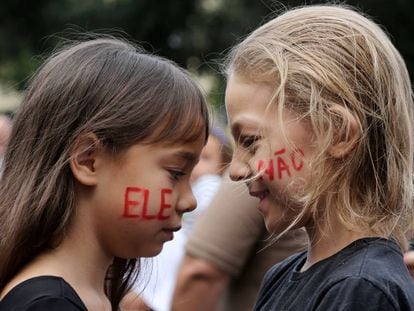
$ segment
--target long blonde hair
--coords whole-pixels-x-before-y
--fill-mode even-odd
[[[405,234],[413,218],[413,101],[410,80],[404,61],[384,31],[375,23],[350,7],[339,5],[318,5],[298,8],[286,12],[257,29],[231,51],[228,59],[226,71],[227,75],[237,74],[251,81],[265,83],[275,88],[272,104],[277,104],[280,112],[285,107],[297,113],[311,125],[319,152],[310,160],[312,182],[300,199],[305,205],[303,215],[310,211],[318,225],[328,222],[334,214],[349,228],[356,230],[371,230],[380,235],[395,238],[402,248],[406,247]],[[350,128],[349,120],[338,114],[331,108],[338,105],[354,117],[361,134],[352,152],[346,157],[339,159],[329,156],[328,149],[338,138],[348,136]]]

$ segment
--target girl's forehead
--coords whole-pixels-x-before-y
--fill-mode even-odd
[[[276,105],[272,101],[273,89],[266,84],[256,83],[240,79],[236,77],[228,81],[226,92],[226,108],[230,125],[233,132],[248,128],[256,128],[265,126],[265,120],[269,119],[274,119],[276,116]]]
[[[190,143],[201,139],[205,143],[208,137],[209,121],[202,113],[198,112],[190,116],[176,115],[176,114],[168,116],[163,123],[156,126],[151,135],[146,139],[147,143],[160,143],[173,145],[177,144]]]
[[[260,108],[262,109],[268,107],[272,99],[272,95],[274,94],[274,88],[269,84],[256,82],[237,75],[232,75],[229,79],[226,86],[226,97],[225,97],[227,109],[232,109],[233,107],[237,107],[248,108],[246,107]]]

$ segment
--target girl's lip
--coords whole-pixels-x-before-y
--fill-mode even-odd
[[[165,229],[161,230],[164,232],[167,238],[167,241],[173,240],[174,236],[174,232],[170,230]]]
[[[173,227],[168,227],[163,229],[163,231],[168,231],[175,232],[180,230],[181,228],[181,226],[175,226]]]
[[[259,198],[261,202],[268,194],[270,192],[267,190],[254,191],[249,189],[249,193],[251,196]]]
[[[167,235],[167,239],[169,240],[173,240],[174,236],[174,232],[178,231],[182,227],[178,226],[180,227],[165,228],[161,230]]]

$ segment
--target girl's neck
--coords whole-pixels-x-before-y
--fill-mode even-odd
[[[94,241],[90,239],[84,233],[83,237],[81,236],[76,237],[70,236],[64,239],[58,247],[39,257],[46,261],[62,273],[62,277],[70,283],[79,284],[85,288],[94,289],[98,292],[103,292],[105,278],[107,270],[113,259],[104,255]],[[75,235],[81,235],[78,231]]]
[[[357,231],[350,230],[343,225],[338,219],[331,221],[330,227],[326,227],[322,229],[313,225],[307,226],[306,229],[309,240],[307,258],[305,263],[301,269],[302,272],[306,270],[316,263],[325,259],[335,254],[353,242],[359,239],[369,237],[377,237],[378,235],[373,230]]]
[[[62,276],[77,292],[88,308],[88,310],[109,310],[110,306],[109,301],[105,294],[104,289],[105,278],[108,269],[114,258],[104,253],[94,232],[91,228],[91,223],[88,215],[84,215],[78,213],[72,226],[64,239],[57,248],[45,255],[49,260],[53,262],[57,269],[62,272]],[[102,305],[107,305],[104,309]]]
[[[9,290],[23,281],[36,276],[49,275],[62,277],[65,281],[71,285],[89,310],[111,310],[110,303],[104,292],[104,285],[106,273],[109,266],[112,262],[113,258],[104,253],[92,231],[88,229],[87,222],[76,220],[59,245],[55,248],[41,254],[21,270],[8,284],[2,294],[6,294]]]
[[[55,249],[43,255],[43,259],[50,264],[58,275],[65,279],[74,289],[78,294],[89,310],[110,310],[110,303],[104,291],[105,276],[112,259],[101,254],[97,246],[90,240],[83,235],[83,240],[73,239],[69,237],[64,241]]]

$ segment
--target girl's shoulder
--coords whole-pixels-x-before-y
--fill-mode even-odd
[[[48,276],[39,276],[28,279],[18,284],[8,292],[0,302],[0,311],[9,310],[50,310],[69,311],[88,310],[78,295],[72,287],[61,277],[46,275]]]
[[[403,261],[401,251],[395,242],[379,238],[365,238],[354,242],[336,254],[313,265],[305,271],[301,272],[300,269],[306,259],[306,253],[294,255],[272,268],[268,273],[267,278],[264,282],[258,300],[256,310],[264,310],[268,307],[273,310],[276,305],[278,310],[339,310],[343,309],[352,310],[405,310],[411,310],[414,305],[414,284]]]
[[[403,254],[400,248],[395,241],[382,238],[365,238],[355,241],[333,257],[332,264],[337,268],[336,270],[349,276],[364,277],[362,278],[372,279],[393,278],[396,274],[403,275],[406,271],[406,267],[403,261]]]
[[[317,274],[322,276],[326,283],[333,284],[342,280],[353,279],[362,279],[370,282],[374,284],[390,284],[395,282],[397,284],[407,283],[408,287],[414,285],[403,260],[403,254],[400,248],[395,241],[377,237],[369,237],[356,240],[340,251],[332,256],[314,264],[305,272],[300,274],[306,274],[313,275]]]
[[[388,310],[411,310],[410,306],[414,306],[414,283],[403,261],[403,255],[400,248],[394,241],[380,238],[366,238],[354,242],[332,259],[331,264],[326,266],[326,271],[333,269],[329,272],[324,273],[326,276],[326,282],[322,283],[325,290],[324,299],[324,303],[333,305],[341,303],[349,305],[352,303],[355,307],[362,306],[368,304],[388,306]]]

